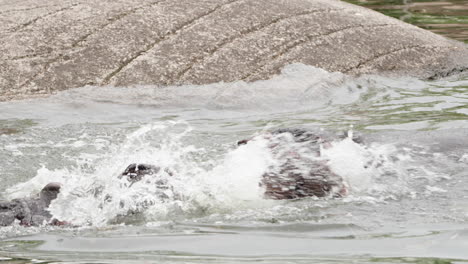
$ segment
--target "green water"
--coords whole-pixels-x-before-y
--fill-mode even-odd
[[[439,34],[468,43],[468,0],[429,1],[425,0],[347,0],[347,2],[367,7],[412,24]]]
[[[30,227],[13,226],[0,228],[0,264],[33,263],[276,263],[394,263],[431,264],[468,263],[468,152],[468,80],[466,76],[448,80],[426,81],[411,79],[396,80],[375,76],[356,79],[345,77],[329,82],[333,75],[310,69],[289,81],[287,75],[278,87],[272,80],[259,87],[247,84],[230,95],[230,84],[219,84],[227,94],[213,95],[213,86],[200,86],[187,98],[182,90],[145,87],[70,90],[48,99],[0,103],[0,197],[4,199],[9,188],[20,197],[33,193],[47,182],[64,180],[68,189],[79,194],[73,199],[58,199],[54,211],[67,218],[101,224],[76,227]],[[259,185],[255,178],[231,182],[229,176],[241,176],[261,165],[255,162],[263,154],[255,147],[242,152],[235,148],[235,142],[265,128],[298,126],[330,130],[347,131],[351,125],[364,136],[367,146],[339,143],[327,153],[329,159],[343,165],[336,167],[353,186],[359,187],[346,199],[286,201],[247,200],[245,188]],[[202,199],[205,192],[191,181],[179,186],[196,198],[184,202],[172,213],[170,205],[161,204],[158,210],[148,211],[144,220],[130,219],[123,225],[112,222],[112,210],[103,206],[98,197],[82,195],[80,191],[102,181],[112,187],[113,176],[121,172],[130,161],[174,165],[189,180],[198,175],[219,176],[208,199]],[[455,39],[468,42],[468,1],[369,1],[354,2]],[[371,164],[376,166],[365,170],[355,164]]]

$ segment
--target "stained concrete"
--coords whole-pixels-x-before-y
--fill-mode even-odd
[[[103,85],[126,86],[145,84],[163,85],[200,84],[241,80],[250,81],[269,78],[287,64],[298,62],[323,68],[330,71],[338,71],[350,74],[372,73],[401,74],[425,78],[435,78],[468,69],[468,49],[465,44],[451,40],[364,8],[334,0],[92,0],[0,0],[0,100],[6,100],[48,94],[58,91],[88,85]]]

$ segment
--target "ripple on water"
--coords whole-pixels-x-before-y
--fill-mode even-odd
[[[96,89],[88,87],[67,91],[46,99],[0,103],[0,132],[0,158],[2,195],[10,198],[27,196],[38,191],[49,181],[64,182],[63,192],[51,209],[55,215],[81,226],[66,228],[41,227],[27,228],[16,226],[1,228],[0,256],[12,257],[11,262],[32,262],[33,258],[77,262],[83,259],[98,262],[153,261],[156,255],[160,262],[269,262],[314,263],[333,262],[430,263],[440,261],[464,262],[465,255],[468,209],[466,182],[468,138],[467,105],[468,80],[463,77],[438,81],[426,81],[404,78],[394,79],[378,76],[363,76],[355,78],[302,65],[292,65],[272,80],[253,83],[214,84],[205,86],[109,88]],[[343,199],[307,199],[291,201],[263,200],[257,183],[264,169],[274,163],[264,142],[258,141],[237,149],[235,142],[267,129],[298,126],[314,129],[348,131],[351,125],[364,136],[362,146],[347,139],[334,140],[322,153],[329,163],[349,184],[351,194]],[[169,167],[181,176],[171,184],[187,198],[158,201],[154,185],[136,185],[129,189],[126,183],[115,178],[131,162],[151,163]],[[131,217],[119,217],[130,210],[142,212]],[[107,195],[119,198],[110,201]]]

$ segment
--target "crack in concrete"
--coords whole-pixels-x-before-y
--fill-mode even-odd
[[[426,45],[413,45],[411,46],[407,46],[391,50],[387,52],[375,55],[365,60],[358,62],[356,65],[344,70],[343,73],[347,73],[353,70],[359,69],[360,68],[371,62],[379,59],[399,52],[408,50],[427,49],[431,49],[444,48],[444,46]]]
[[[52,52],[42,52],[44,53],[39,53],[29,54],[18,56],[7,58],[5,59],[13,61],[25,59],[30,59],[46,55],[50,54]]]
[[[81,43],[85,41],[91,36],[99,32],[124,18],[137,12],[138,11],[153,7],[154,6],[163,2],[165,2],[161,0],[151,2],[145,5],[140,6],[129,10],[109,19],[108,22],[101,26],[96,28],[91,32],[83,36],[73,43],[72,43],[71,47],[73,48],[77,46]]]
[[[245,81],[255,75],[260,73],[267,65],[267,63],[274,64],[274,61],[278,60],[282,57],[291,52],[295,48],[313,41],[317,36],[319,40],[324,38],[329,37],[335,34],[344,32],[352,29],[365,28],[375,28],[380,27],[395,26],[395,24],[391,24],[385,23],[386,24],[363,25],[361,24],[357,25],[349,26],[335,30],[330,31],[324,34],[319,34],[307,35],[302,38],[293,40],[292,42],[281,47],[279,47],[279,51],[274,55],[265,63],[249,73],[240,78]],[[276,71],[279,69],[277,68],[274,70]]]
[[[437,75],[466,70],[466,47],[420,30],[416,35],[415,28],[362,9],[356,10],[345,4],[321,2],[313,3],[308,0],[281,1],[273,6],[265,2],[254,4],[248,0],[205,0],[200,2],[168,0],[139,0],[132,3],[126,1],[96,0],[50,0],[50,7],[19,13],[21,9],[48,4],[47,0],[41,3],[30,1],[24,4],[0,7],[0,11],[19,9],[5,15],[5,25],[0,29],[4,52],[0,56],[5,63],[0,68],[0,90],[11,90],[13,94],[37,94],[77,87],[87,83],[102,84],[130,84],[143,83],[159,85],[175,85],[191,80],[196,83],[238,80],[242,78],[249,81],[269,77],[286,64],[294,62],[299,62],[353,74],[368,71],[404,73],[409,75],[424,76]],[[138,11],[143,6],[156,1],[167,1],[168,3]],[[341,7],[346,12],[315,15],[308,14],[323,11],[330,11]],[[17,28],[17,32],[2,34],[6,28]],[[434,49],[418,48],[425,45],[447,47]],[[235,4],[216,11],[231,2]],[[7,56],[18,62],[5,60]],[[7,0],[17,4],[19,0]],[[389,43],[388,34],[392,36]],[[302,15],[308,16],[293,18]]]
[[[239,32],[239,34],[226,39],[217,46],[209,50],[207,56],[201,56],[193,59],[191,64],[187,67],[178,73],[176,75],[174,79],[178,80],[186,75],[188,71],[190,71],[195,65],[200,64],[212,57],[221,49],[226,46],[241,38],[245,38],[246,36],[257,32],[265,28],[270,26],[281,22],[286,20],[296,18],[301,16],[305,16],[313,14],[329,12],[342,10],[344,9],[318,9],[314,10],[309,10],[301,12],[296,14],[278,17],[268,22],[259,24],[259,25],[248,28]]]
[[[57,14],[64,11],[71,9],[74,7],[79,5],[79,3],[75,3],[71,5],[70,6],[59,9],[48,13],[42,16],[37,17],[25,23],[9,29],[7,30],[11,33],[15,33],[37,22],[38,21]]]
[[[112,79],[138,58],[155,47],[162,42],[170,38],[171,37],[177,35],[181,31],[193,25],[198,21],[214,13],[222,8],[243,0],[231,0],[226,3],[218,5],[212,9],[206,12],[201,15],[190,20],[178,27],[169,31],[169,33],[149,44],[142,50],[138,51],[134,56],[123,61],[119,67],[114,70],[106,76],[105,76],[101,82],[101,85],[108,85]]]
[[[140,10],[151,7],[164,1],[156,1],[148,4],[137,7],[126,11],[114,17],[110,18],[108,22],[101,26],[96,28],[91,32],[81,37],[77,40],[71,44],[70,48],[58,50],[60,52],[68,51],[77,47],[81,43],[87,40],[91,36],[101,31],[107,27],[128,16],[135,13]],[[45,73],[49,69],[51,65],[63,58],[66,54],[61,54],[44,65],[43,70],[36,74],[18,87],[22,88],[29,84],[39,76]],[[51,52],[28,55],[20,56],[12,58],[12,60],[17,60],[27,58],[33,58],[35,57],[49,54],[54,51],[49,51]],[[49,91],[46,92],[49,93]]]
[[[56,4],[54,5],[46,5],[31,7],[27,8],[23,8],[7,10],[0,12],[0,14],[5,14],[17,12],[27,11],[39,9],[49,7],[55,7],[60,5]]]
[[[9,3],[1,3],[0,1],[0,7],[10,6],[13,5],[18,5],[20,3],[27,2],[27,0],[20,1],[16,1],[16,3],[12,3],[14,2],[10,0],[10,1],[7,2]]]
[[[62,52],[68,51],[76,47],[81,43],[87,40],[90,36],[94,35],[99,32],[111,25],[128,16],[135,13],[140,10],[151,7],[164,1],[159,0],[154,2],[131,9],[125,11],[113,17],[109,18],[107,23],[95,28],[90,32],[82,36],[75,41],[71,43],[70,47],[39,53],[33,54],[29,54],[7,58],[9,60],[19,60],[27,58],[33,58],[44,55],[51,54],[53,51]],[[63,54],[59,56],[64,56]]]

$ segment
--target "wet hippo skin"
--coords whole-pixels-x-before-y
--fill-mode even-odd
[[[15,199],[11,201],[4,201],[0,202],[0,226],[4,226],[11,225],[15,220],[19,220],[21,225],[29,226],[34,225],[38,225],[50,223],[54,224],[58,224],[57,220],[51,222],[51,215],[47,210],[52,200],[56,199],[60,191],[60,183],[49,183],[43,188],[39,194],[33,197],[29,198]]]
[[[147,0],[124,1],[104,0],[52,0],[36,1],[10,0],[0,2],[0,101],[49,94],[62,90],[88,85],[106,86],[205,84],[214,82],[251,81],[268,78],[277,73],[286,65],[293,63],[301,63],[318,67],[331,71],[338,71],[350,74],[375,73],[401,74],[425,78],[435,78],[466,70],[468,66],[468,50],[465,44],[448,39],[365,8],[335,0]]]
[[[341,177],[336,174],[327,166],[326,161],[307,158],[296,152],[294,148],[307,148],[313,153],[318,156],[320,155],[320,145],[328,143],[333,137],[330,135],[321,134],[301,129],[279,129],[274,131],[265,133],[253,138],[241,140],[236,143],[240,146],[246,144],[258,137],[263,137],[271,140],[270,149],[274,153],[284,144],[294,145],[294,143],[301,143],[297,146],[294,146],[285,153],[281,154],[281,157],[276,157],[282,162],[277,168],[271,168],[263,174],[260,185],[264,190],[264,198],[269,199],[281,200],[290,199],[297,199],[307,197],[340,197],[347,194],[347,189]],[[158,177],[159,167],[148,164],[130,164],[119,177],[125,177],[132,183],[142,180],[144,176]],[[281,135],[287,135],[292,137],[292,141],[283,141],[274,137]],[[167,188],[167,184],[166,180],[155,182],[162,188]],[[356,136],[352,139],[357,142],[362,142],[361,138]]]
[[[252,138],[238,141],[237,145],[241,146],[259,138],[270,140],[269,147],[273,154],[282,161],[277,168],[271,168],[264,173],[259,184],[264,190],[264,198],[282,200],[309,197],[340,197],[347,194],[346,186],[341,177],[337,175],[327,166],[326,161],[307,158],[294,150],[298,148],[306,148],[316,155],[320,156],[320,146],[329,143],[333,136],[301,129],[280,129],[264,133]],[[48,183],[38,195],[30,198],[16,199],[6,202],[0,202],[0,226],[11,225],[15,220],[19,220],[21,225],[28,226],[46,224],[60,225],[65,223],[52,219],[51,215],[47,210],[51,202],[56,198],[60,191],[60,183]],[[154,165],[132,163],[119,176],[119,178],[126,178],[130,183],[129,187],[147,177],[159,177],[162,168]],[[165,177],[153,181],[162,191],[170,189],[169,178]],[[289,145],[293,146],[286,152],[278,155],[278,150],[283,146],[289,147]],[[164,172],[171,178],[175,175],[166,168]],[[357,143],[363,140],[359,137],[353,137]],[[282,135],[286,135],[290,140],[281,139]],[[167,199],[163,192],[161,198]],[[294,146],[297,142],[299,146]]]
[[[308,149],[319,158],[321,145],[329,145],[331,140],[337,136],[301,129],[292,129],[286,128],[264,133],[251,139],[245,139],[237,142],[238,145],[243,145],[259,137],[266,138],[273,142],[269,146],[275,158],[281,160],[281,164],[275,168],[270,168],[263,176],[260,184],[265,190],[264,194],[266,198],[279,200],[288,199],[295,199],[314,196],[315,197],[340,197],[347,194],[347,190],[342,178],[336,174],[327,166],[326,161],[318,159],[312,159],[300,153],[300,149],[304,148]],[[294,147],[288,148],[285,152],[278,154],[282,144],[287,144]],[[280,139],[283,134],[292,137],[287,141]],[[360,137],[356,136],[352,138],[356,142],[363,142]],[[337,138],[345,137],[341,135]]]
[[[160,171],[160,167],[158,167],[153,165],[145,164],[138,164],[134,163],[129,165],[119,177],[119,178],[126,177],[130,182],[134,182],[139,181],[141,180],[143,176],[156,174]]]

